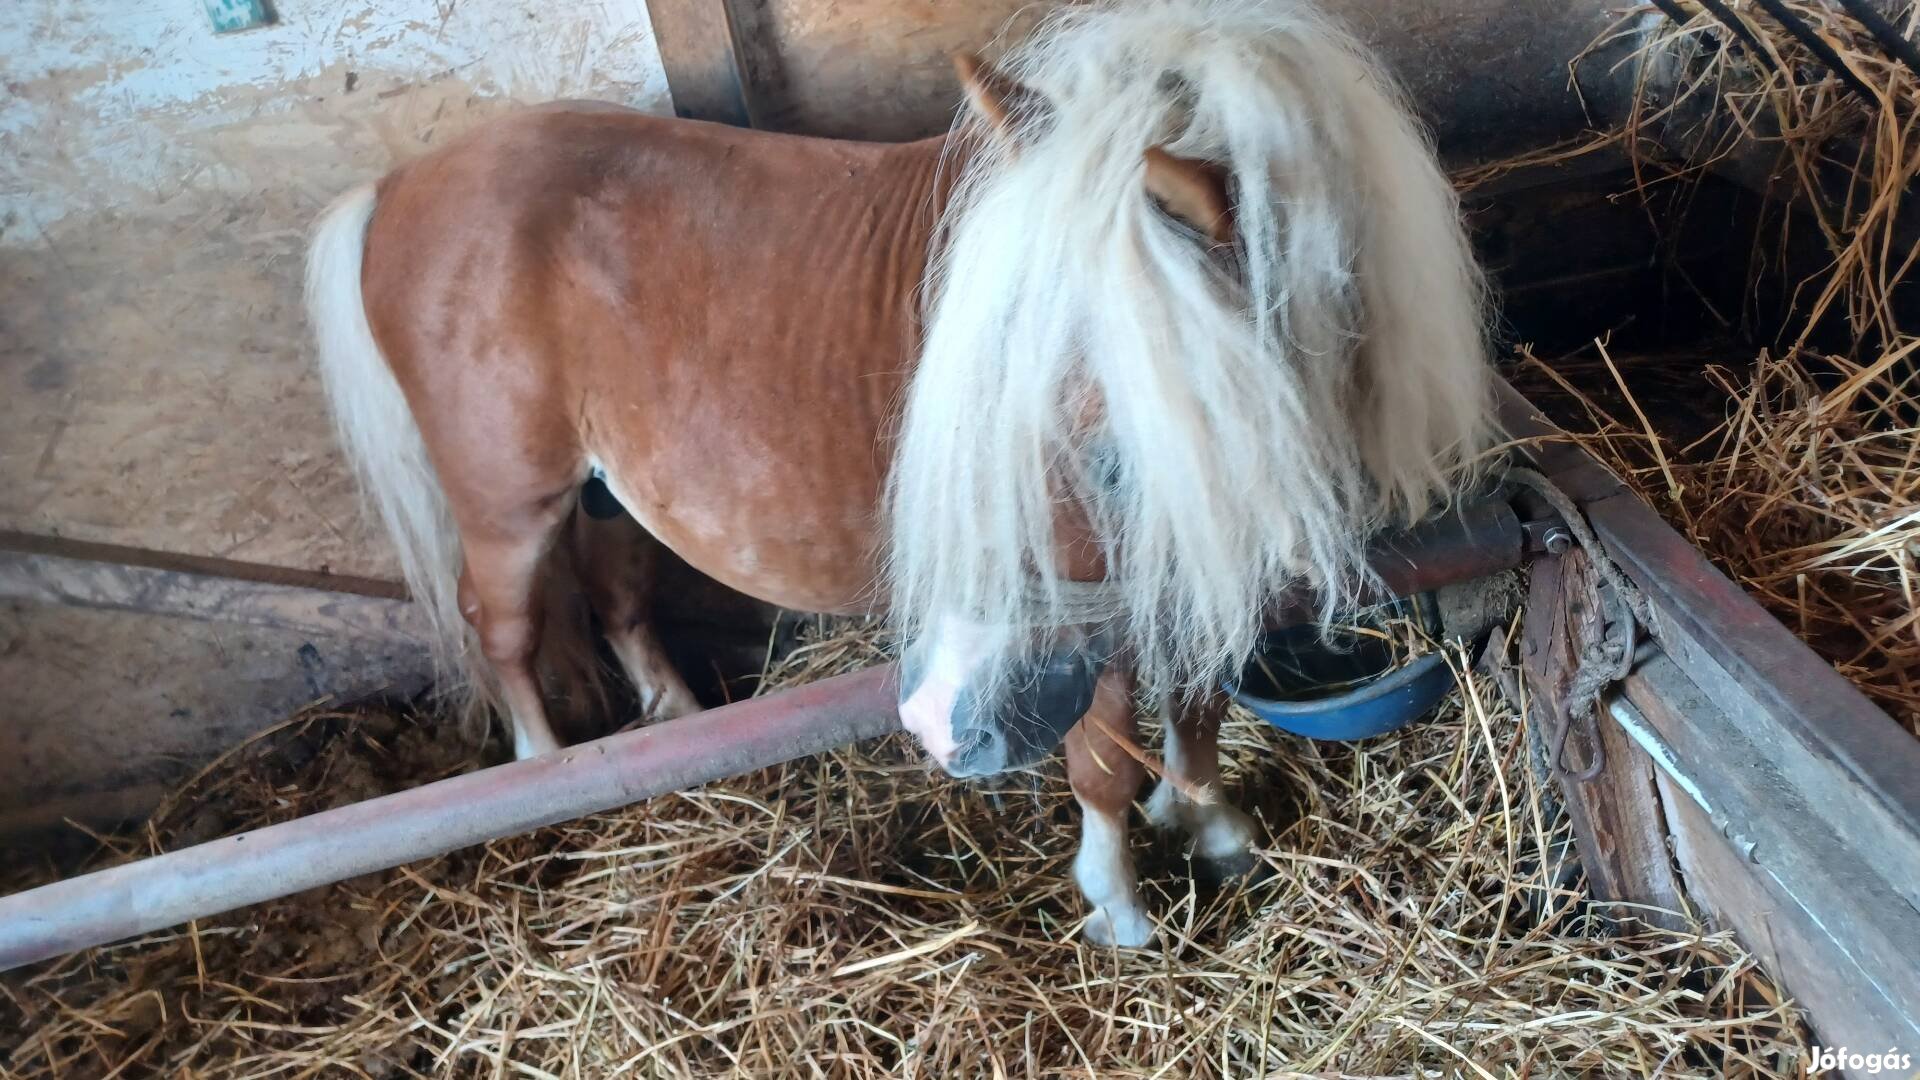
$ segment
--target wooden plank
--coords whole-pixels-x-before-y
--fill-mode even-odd
[[[1652,635],[1692,681],[1729,714],[1740,718],[1743,731],[1776,767],[1781,788],[1835,828],[1845,830],[1885,864],[1910,869],[1899,885],[1907,900],[1920,909],[1920,743],[1711,564],[1610,473],[1558,431],[1511,387],[1501,384],[1501,420],[1510,437],[1526,440],[1521,451],[1583,508],[1599,540],[1653,607]]]
[[[1829,937],[1799,907],[1781,904],[1763,888],[1731,844],[1677,785],[1663,775],[1660,783],[1672,830],[1675,857],[1687,883],[1690,897],[1700,905],[1714,926],[1734,930],[1765,968],[1802,1007],[1810,1008],[1821,1045],[1886,1048],[1903,1044],[1887,1042],[1888,1017],[1875,1015],[1876,1004],[1861,1003],[1859,984],[1833,964]]]
[[[8,532],[0,533],[0,598],[171,616],[357,639],[426,641],[426,621],[398,584],[210,558]]]
[[[1454,0],[1420,5],[1380,0],[1326,0],[1321,6],[1381,53],[1438,135],[1443,153],[1457,160],[1496,160],[1571,137],[1587,129],[1596,110],[1605,120],[1625,101],[1632,68],[1617,69],[1604,54],[1579,67],[1577,93],[1570,83],[1567,59],[1589,46],[1615,21],[1614,6],[1601,0]],[[948,57],[957,50],[981,50],[991,57],[1060,0],[733,0],[733,11],[762,27],[744,36],[755,57],[752,82],[765,89],[758,108],[766,128],[848,138],[903,140],[938,134],[949,126],[960,97]],[[1632,40],[1624,35],[1613,47],[1626,52]],[[693,0],[678,7],[714,6]],[[768,51],[764,69],[757,49]]]
[[[1624,701],[1670,747],[1675,773],[1665,776],[1663,790],[1687,890],[1762,957],[1808,1012],[1823,1044],[1857,1048],[1920,1047],[1920,966],[1913,962],[1920,941],[1920,913],[1907,894],[1920,876],[1920,864],[1877,846],[1872,837],[1814,811],[1808,794],[1793,783],[1776,747],[1758,740],[1750,717],[1730,715],[1710,692],[1692,682],[1672,658],[1657,655],[1640,665],[1624,682]]]
[[[1612,910],[1612,915],[1674,929],[1685,929],[1684,902],[1667,847],[1666,816],[1660,805],[1652,761],[1615,724],[1596,724],[1605,765],[1597,777],[1583,782],[1558,769],[1553,771],[1574,829],[1575,840],[1591,891],[1597,900],[1633,906]],[[1584,557],[1576,551],[1564,556],[1544,556],[1532,565],[1522,647],[1528,687],[1529,721],[1548,748],[1555,746],[1567,720],[1562,706],[1567,683],[1572,679],[1579,645],[1593,638],[1595,614],[1588,604]],[[1571,767],[1579,769],[1597,750],[1576,732],[1565,749]]]
[[[740,22],[734,0],[647,0],[653,31],[677,116],[747,127],[757,126],[752,90],[744,64]]]

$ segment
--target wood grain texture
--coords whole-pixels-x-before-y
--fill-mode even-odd
[[[932,135],[948,127],[960,99],[948,57],[958,50],[981,50],[991,58],[1058,2],[1024,3],[1019,0],[731,0],[766,126],[772,129],[850,138],[901,140]],[[1588,125],[1590,112],[1627,99],[1607,57],[1583,65],[1578,74],[1586,105],[1569,85],[1567,60],[1591,43],[1613,20],[1609,5],[1595,0],[1450,0],[1442,3],[1410,4],[1381,0],[1326,0],[1322,5],[1381,53],[1438,135],[1443,152],[1455,160],[1487,160],[1575,135]]]
[[[1663,785],[1670,827],[1689,829],[1681,844],[1681,877],[1688,896],[1708,899],[1711,910],[1751,948],[1773,955],[1781,966],[1773,970],[1806,1004],[1826,1044],[1920,1046],[1920,967],[1912,962],[1920,934],[1920,744],[1712,565],[1611,474],[1557,431],[1511,387],[1501,385],[1502,424],[1533,464],[1577,501],[1599,540],[1651,606],[1651,633],[1663,651],[1640,665],[1624,684],[1626,699],[1658,734],[1707,804],[1705,834]],[[1767,944],[1776,933],[1804,933],[1805,945]]]
[[[733,10],[740,0],[646,0],[676,116],[744,127],[756,127],[753,88],[747,77],[741,42],[741,26]]]
[[[1652,762],[1615,724],[1603,720],[1595,726],[1606,766],[1594,780],[1583,782],[1556,769],[1554,775],[1573,825],[1577,848],[1594,898],[1632,906],[1612,909],[1613,915],[1674,929],[1685,929],[1684,902],[1668,849],[1666,819],[1658,796]],[[1566,724],[1564,692],[1574,673],[1576,650],[1598,631],[1588,598],[1589,571],[1578,550],[1564,557],[1546,556],[1532,564],[1522,658],[1529,685],[1529,718],[1550,748]],[[1597,749],[1576,731],[1565,750],[1570,764],[1577,770],[1589,761]]]
[[[1652,635],[1692,681],[1726,713],[1739,718],[1743,731],[1777,768],[1781,784],[1813,812],[1846,829],[1890,865],[1913,868],[1907,887],[1909,898],[1920,908],[1920,743],[1871,702],[1858,689],[1723,574],[1599,464],[1563,436],[1511,387],[1501,384],[1501,423],[1512,438],[1529,440],[1522,451],[1584,509],[1599,540],[1653,608]]]
[[[1913,962],[1920,939],[1920,912],[1909,895],[1920,880],[1920,868],[1850,827],[1850,818],[1829,819],[1788,779],[1775,747],[1756,739],[1753,725],[1724,711],[1721,702],[1690,681],[1673,660],[1660,655],[1641,665],[1624,683],[1625,698],[1671,747],[1680,766],[1707,803],[1703,807],[1667,777],[1662,786],[1687,893],[1701,901],[1718,925],[1732,928],[1807,1009],[1823,1044],[1877,1049],[1920,1046],[1920,967]],[[1859,802],[1865,794],[1856,789],[1845,796]]]

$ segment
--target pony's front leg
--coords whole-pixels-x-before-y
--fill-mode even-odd
[[[1147,820],[1161,829],[1179,831],[1193,842],[1192,855],[1210,875],[1221,881],[1253,870],[1257,835],[1251,817],[1222,798],[1217,734],[1226,709],[1226,698],[1216,694],[1181,701],[1178,705],[1163,703],[1161,710],[1165,747],[1164,760],[1168,774],[1186,779],[1190,788],[1210,793],[1211,802],[1196,802],[1163,777],[1146,805]]]
[[[1121,671],[1111,670],[1098,680],[1093,703],[1084,717],[1069,732],[1065,741],[1069,782],[1083,813],[1081,844],[1075,862],[1075,879],[1093,911],[1083,929],[1087,939],[1097,944],[1136,947],[1147,945],[1155,928],[1141,900],[1133,861],[1128,844],[1128,812],[1145,776],[1143,765],[1113,742],[1113,735],[1137,741],[1131,682]]]

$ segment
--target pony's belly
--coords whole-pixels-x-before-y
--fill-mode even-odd
[[[782,507],[777,489],[756,496],[751,489],[735,489],[733,501],[687,496],[667,488],[658,500],[629,499],[614,482],[613,490],[643,528],[699,572],[739,592],[793,611],[829,614],[859,614],[877,611],[883,605],[874,553],[879,549],[871,511],[842,515],[822,514],[820,504]]]

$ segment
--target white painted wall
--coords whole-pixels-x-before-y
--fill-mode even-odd
[[[230,34],[214,35],[201,0],[108,0],[84,5],[65,0],[9,0],[0,21],[0,67],[7,83],[0,99],[0,210],[49,229],[68,214],[107,206],[160,205],[186,187],[245,190],[259,164],[219,152],[212,134],[240,127],[256,134],[250,144],[281,167],[322,149],[279,129],[304,130],[319,116],[342,113],[348,71],[356,75],[354,93],[374,97],[398,88],[449,79],[477,98],[535,101],[565,96],[586,96],[664,110],[668,93],[643,0],[559,4],[504,0],[280,0],[273,26]],[[0,242],[20,242],[17,229],[9,228]]]
[[[305,229],[333,195],[520,103],[586,96],[665,113],[671,107],[644,0],[279,0],[275,25],[216,36],[200,0],[0,0],[0,325],[0,527],[289,565],[371,573],[391,570],[383,541],[365,532],[323,416],[299,307],[299,268]]]

